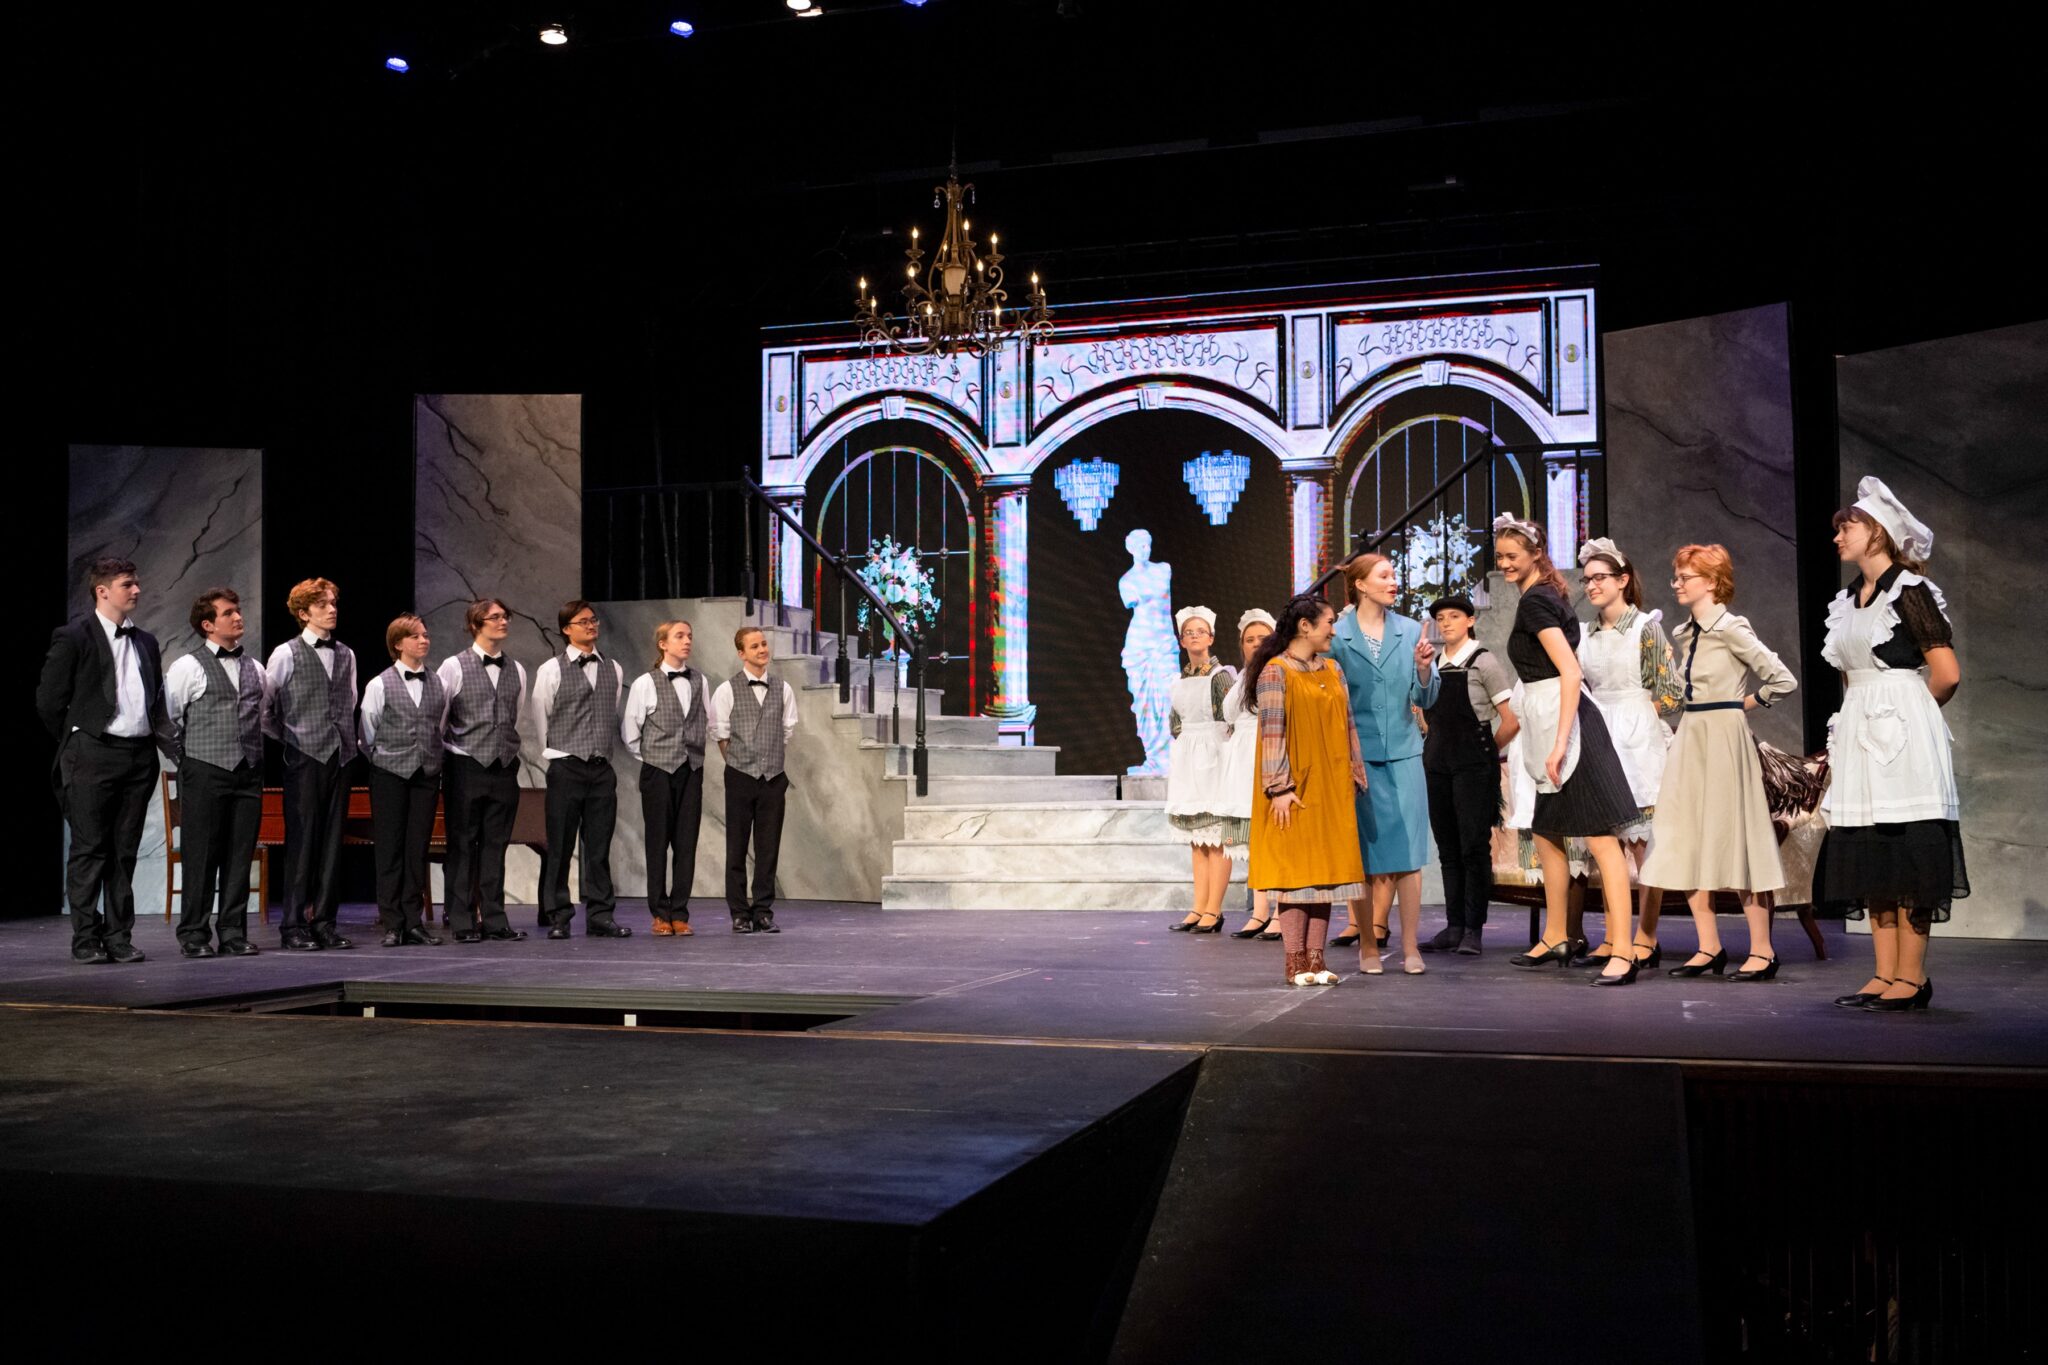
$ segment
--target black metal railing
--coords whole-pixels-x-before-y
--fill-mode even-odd
[[[1354,533],[1352,547],[1306,590],[1318,595],[1343,572],[1343,563],[1354,553],[1383,552],[1399,537],[1401,553],[1389,554],[1404,575],[1417,566],[1405,550],[1415,530],[1434,524],[1439,560],[1435,583],[1448,587],[1452,580],[1452,544],[1461,535],[1469,540],[1481,582],[1491,567],[1493,521],[1505,509],[1530,520],[1542,520],[1536,513],[1548,495],[1548,470],[1569,467],[1576,482],[1604,470],[1597,450],[1573,446],[1538,445],[1493,445],[1471,455],[1386,526],[1363,528]],[[1588,496],[1579,496],[1581,538],[1604,532],[1604,483],[1596,481]],[[1507,480],[1515,485],[1511,494],[1503,491]],[[1453,516],[1462,530],[1453,530]]]

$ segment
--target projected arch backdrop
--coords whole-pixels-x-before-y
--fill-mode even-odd
[[[1066,517],[1059,539],[1115,535],[1118,563],[1127,529],[1173,498],[1198,512],[1175,543],[1154,543],[1153,558],[1165,564],[1211,558],[1223,543],[1258,559],[1252,577],[1274,598],[1315,578],[1355,533],[1396,518],[1460,460],[1486,446],[1545,444],[1583,460],[1600,452],[1598,337],[1591,278],[1553,272],[1540,282],[1452,280],[1310,291],[1287,298],[1233,296],[1061,307],[1054,344],[1028,352],[1014,345],[984,358],[867,356],[848,343],[841,325],[771,331],[761,357],[762,484],[822,533],[837,519],[844,537],[880,533],[872,511],[857,533],[846,524],[844,471],[860,460],[932,479],[924,501],[868,499],[893,509],[889,535],[927,547],[947,576],[942,624],[948,706],[999,718],[1007,738],[1029,743],[1042,720],[1033,692],[1032,518]],[[1122,771],[1150,747],[1135,727],[1126,677],[1077,656],[1058,665],[1104,672],[1082,682],[1127,733],[1122,749],[1063,754],[1063,770]],[[1568,546],[1584,522],[1583,486],[1576,474],[1510,490]],[[774,571],[785,601],[824,607],[795,535],[774,544]],[[1121,610],[1115,576],[1080,595]],[[1065,610],[1076,586],[1063,581],[1058,598],[1037,608],[1042,618]],[[841,490],[831,519],[819,504],[835,481]],[[903,523],[941,514],[944,527]],[[1233,620],[1241,604],[1211,602]]]

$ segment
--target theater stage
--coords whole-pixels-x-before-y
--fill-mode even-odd
[[[0,923],[0,1195],[40,1237],[154,1279],[184,1259],[230,1281],[247,1320],[292,1326],[298,1296],[274,1292],[295,1265],[351,1300],[377,1286],[464,1291],[484,1317],[441,1323],[452,1336],[528,1344],[577,1327],[588,1292],[607,1302],[604,1332],[683,1311],[704,1340],[892,1342],[905,1359],[1258,1359],[1298,1321],[1329,1324],[1377,1358],[1642,1359],[1641,1343],[1578,1330],[1529,1338],[1525,1306],[1625,1286],[1640,1319],[1672,1325],[1658,1359],[1715,1359],[1764,1330],[1853,1343],[1884,1284],[1858,1279],[1872,1236],[1963,1237],[1986,1267],[2037,1272],[2041,1253],[2003,1240],[1996,1211],[2043,1189],[2031,1170],[1867,1230],[1852,1150],[2037,1139],[2048,1063],[2048,944],[1938,939],[1933,1010],[1881,1018],[1830,1006],[1867,972],[1867,945],[1833,931],[1822,963],[1795,929],[1780,935],[1781,979],[1765,986],[1652,977],[1622,991],[1589,990],[1585,972],[1522,973],[1505,965],[1524,916],[1499,907],[1488,953],[1314,991],[1278,987],[1280,945],[1168,934],[1169,914],[910,912],[801,902],[780,910],[781,936],[734,936],[708,903],[691,939],[653,939],[639,905],[621,908],[635,938],[283,954],[186,962],[160,917],[138,923],[144,965],[75,967],[61,919]],[[2011,1293],[1942,1327],[1992,1346],[2040,1326],[2040,1310]],[[1825,1251],[1851,1268],[1825,1293],[1808,1263]],[[343,928],[374,945],[369,907],[348,906]],[[1667,960],[1682,961],[1692,927],[1667,925]],[[53,1291],[78,1272],[46,1262]]]

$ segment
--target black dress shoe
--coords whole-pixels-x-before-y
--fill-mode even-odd
[[[1455,951],[1461,942],[1465,932],[1462,926],[1448,926],[1420,946],[1420,952],[1445,953]]]
[[[528,935],[523,931],[512,928],[509,925],[501,929],[485,930],[482,937],[495,941],[524,941]]]
[[[566,940],[570,938],[570,928],[565,924],[555,924],[549,926],[545,935],[547,939],[555,941]]]
[[[180,951],[183,957],[196,959],[216,957],[216,951],[210,944],[202,942],[180,944]]]
[[[420,924],[406,928],[403,935],[403,942],[409,946],[440,946],[444,940]]]
[[[352,949],[354,945],[352,941],[335,929],[327,927],[314,929],[314,936],[323,949],[344,950]]]
[[[107,954],[109,961],[118,964],[127,964],[138,963],[146,960],[145,954],[130,943],[108,947]]]
[[[732,932],[740,934],[750,934],[756,932],[755,926],[751,919],[741,918],[734,918],[732,922]]]
[[[633,936],[630,926],[621,925],[612,920],[608,919],[600,922],[591,922],[586,925],[586,936],[605,938],[627,938]]]
[[[247,956],[260,955],[260,948],[252,942],[245,938],[233,940],[222,940],[218,951],[220,956]]]
[[[104,949],[95,945],[73,947],[72,956],[75,962],[90,965],[107,964],[112,960]]]
[[[309,934],[296,934],[285,936],[282,941],[282,945],[286,950],[295,951],[319,951],[323,945]]]
[[[1478,928],[1468,928],[1463,931],[1463,936],[1454,950],[1457,954],[1477,956],[1482,954],[1483,930]]]
[[[387,948],[393,948],[405,946],[405,936],[402,930],[393,929],[385,931],[381,940],[381,946]]]
[[[754,933],[778,934],[782,931],[771,916],[756,916],[754,920]]]
[[[484,936],[479,930],[471,929],[455,931],[454,939],[457,943],[472,944],[481,942]]]

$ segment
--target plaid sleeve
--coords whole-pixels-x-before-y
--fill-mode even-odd
[[[1678,671],[1672,646],[1659,621],[1650,620],[1641,634],[1641,684],[1652,696],[1657,712],[1665,717],[1680,712],[1683,695],[1683,683]]]
[[[1269,795],[1291,786],[1292,780],[1286,745],[1285,710],[1286,682],[1282,666],[1276,662],[1266,665],[1256,683],[1261,783],[1262,789]]]

